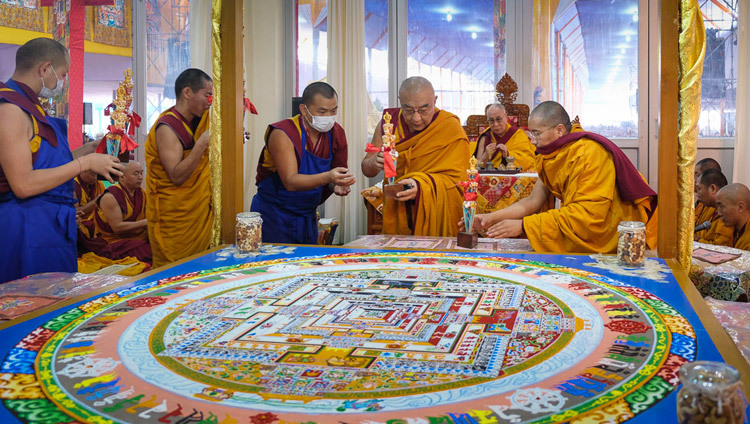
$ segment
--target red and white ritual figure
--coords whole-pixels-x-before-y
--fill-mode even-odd
[[[386,197],[395,198],[395,194],[407,189],[400,185],[394,186],[397,173],[396,168],[398,153],[395,148],[396,140],[396,136],[393,132],[393,125],[391,121],[392,116],[387,111],[383,116],[383,121],[382,128],[383,132],[382,137],[382,144],[381,149],[367,142],[366,152],[373,152],[382,151],[384,158],[384,173],[383,192]]]
[[[479,175],[476,168],[477,160],[473,155],[470,159],[470,167],[467,171],[468,181],[459,182],[463,189],[464,196],[463,209],[463,218],[466,230],[458,234],[457,239],[457,243],[460,247],[469,248],[475,248],[478,242],[478,234],[474,231],[473,226],[477,205],[476,201],[479,182]]]
[[[131,79],[133,72],[130,68],[124,71],[124,78],[117,90],[117,95],[114,101],[105,110],[105,115],[110,115],[111,123],[108,127],[108,132],[102,140],[97,148],[97,153],[105,153],[114,156],[118,156],[125,155],[137,148],[138,144],[131,138],[135,133],[135,128],[140,126],[141,119],[139,115],[134,112],[131,112],[133,83]],[[110,113],[110,109],[115,109],[111,112]]]

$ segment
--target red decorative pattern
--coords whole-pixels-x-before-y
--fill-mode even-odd
[[[649,330],[651,327],[641,322],[634,321],[630,320],[616,320],[604,325],[612,331],[618,332],[626,334],[630,334],[643,333]]]
[[[131,299],[127,301],[127,305],[133,308],[150,307],[157,306],[155,305],[160,305],[166,302],[166,297],[145,297],[141,298]]]
[[[277,415],[272,413],[268,412],[266,413],[259,414],[249,417],[252,424],[270,424],[275,422],[279,419]]]

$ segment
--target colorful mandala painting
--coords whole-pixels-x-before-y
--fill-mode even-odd
[[[375,252],[260,261],[198,271],[157,280],[109,294],[65,312],[32,331],[12,348],[2,362],[0,393],[4,407],[23,423],[380,423],[621,422],[642,413],[670,394],[678,384],[677,371],[683,363],[696,359],[697,342],[693,326],[676,309],[649,292],[623,283],[607,285],[605,278],[583,270],[524,259],[442,253],[391,253]]]

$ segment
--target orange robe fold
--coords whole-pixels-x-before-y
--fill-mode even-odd
[[[148,242],[148,237],[146,229],[136,230],[121,234],[116,233],[107,221],[103,211],[99,206],[94,217],[96,228],[96,237],[104,242],[93,250],[98,256],[114,260],[118,260],[133,257],[146,264],[150,265],[152,261],[152,252]],[[132,196],[118,183],[106,189],[115,199],[122,213],[122,221],[127,222],[135,222],[145,219],[146,198],[144,190],[139,187]]]
[[[646,223],[648,248],[656,248],[656,212],[651,210],[651,197],[645,197],[630,201],[621,200],[615,181],[616,177],[614,164],[610,153],[601,144],[586,138],[564,145],[554,152],[536,157],[536,167],[540,179],[555,197],[561,200],[561,208],[527,216],[523,220],[523,227],[533,249],[538,252],[593,252],[616,253],[618,237],[617,227],[621,221],[640,221]]]
[[[499,139],[488,127],[479,137],[486,137],[485,144],[485,150],[488,144],[501,142],[508,148],[508,156],[513,156],[515,165],[525,172],[530,172],[534,170],[535,164],[535,147],[534,147],[523,129],[512,127],[508,123],[506,131],[513,131],[513,134],[506,134]],[[503,157],[502,152],[498,149],[490,160],[497,169],[503,162]],[[511,128],[515,128],[514,132]],[[503,140],[507,138],[507,142]]]
[[[213,210],[211,203],[211,192],[208,150],[203,154],[198,165],[189,178],[180,186],[174,185],[162,165],[156,143],[156,130],[159,125],[166,124],[177,134],[183,145],[183,158],[189,154],[196,139],[209,128],[209,111],[205,112],[194,132],[187,122],[179,121],[182,127],[173,126],[169,123],[182,118],[175,115],[174,107],[162,113],[151,129],[147,138],[145,155],[147,164],[146,189],[148,200],[146,210],[146,216],[148,220],[148,234],[152,249],[154,267],[159,267],[208,249],[210,245]]]
[[[733,247],[739,249],[746,250],[750,251],[750,218],[744,225],[741,233],[737,234],[737,233],[733,234]]]
[[[455,236],[458,232],[458,222],[462,216],[463,195],[456,183],[466,178],[470,154],[468,140],[457,116],[451,113],[440,110],[430,124],[423,130],[416,134],[404,137],[408,130],[401,118],[400,111],[395,120],[398,124],[395,133],[400,140],[395,144],[398,153],[397,166],[397,181],[408,178],[414,179],[419,185],[419,193],[413,202],[401,202],[394,199],[386,199],[383,208],[383,226],[385,234],[396,234],[430,236]]]
[[[714,207],[705,206],[702,202],[697,202],[695,206],[695,227],[707,221],[713,222],[716,214],[716,211]],[[694,236],[696,240],[697,239],[703,238],[709,230],[701,230],[703,231],[696,232]]]
[[[98,180],[91,186],[86,186],[81,183],[79,177],[74,178],[75,188],[75,196],[78,200],[76,207],[81,208],[104,193],[105,189],[103,182]],[[82,237],[89,239],[94,236],[95,230],[94,215],[96,211],[96,208],[94,208],[86,214],[82,216],[78,224],[79,232],[79,238]]]

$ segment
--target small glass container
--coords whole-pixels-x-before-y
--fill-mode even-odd
[[[618,226],[618,230],[619,234],[618,238],[617,257],[620,264],[626,266],[642,266],[645,260],[646,244],[646,231],[644,222],[634,221],[623,221]]]
[[[238,250],[243,253],[247,253],[252,251],[256,251],[260,248],[262,240],[262,219],[259,213],[255,212],[242,212],[237,214],[236,219],[236,246]]]
[[[743,391],[742,384],[739,380],[740,374],[737,369],[724,363],[708,361],[697,361],[685,364],[680,368],[679,377],[682,386],[677,396],[677,415],[679,424],[696,424],[711,423],[740,424],[744,422],[745,397]]]

